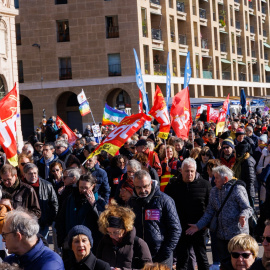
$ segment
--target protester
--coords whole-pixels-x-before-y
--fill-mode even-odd
[[[85,142],[85,138],[79,138],[81,139],[77,139],[74,145],[75,150],[74,148],[73,155],[81,162],[79,163],[83,163],[85,160],[84,152]]]
[[[209,177],[207,170],[207,164],[209,159],[213,159],[213,154],[209,147],[208,146],[204,146],[206,147],[203,147],[198,156],[198,158],[196,158],[197,168],[198,173],[200,174],[203,179],[208,179]]]
[[[52,184],[55,191],[58,197],[58,191],[59,189],[64,186],[63,171],[62,163],[58,162],[60,161],[56,161],[50,164],[50,175],[53,175],[53,177],[48,178],[48,181]]]
[[[236,157],[234,152],[234,148],[235,148],[233,140],[229,137],[229,138],[224,139],[222,143],[222,150],[220,158],[221,164],[226,166],[231,169],[232,169],[236,161]]]
[[[36,162],[42,157],[43,149],[43,145],[45,145],[41,142],[36,142],[34,145],[34,149],[33,158],[34,162]]]

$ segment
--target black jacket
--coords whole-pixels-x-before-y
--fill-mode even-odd
[[[41,216],[39,220],[39,223],[41,227],[48,226],[52,225],[52,224],[56,217],[58,209],[58,201],[57,196],[53,187],[52,184],[47,181],[43,179],[39,178],[39,195],[38,197],[41,210]]]
[[[205,211],[207,206],[211,188],[211,185],[209,181],[205,180],[200,177],[196,177],[194,181],[189,183],[185,183],[182,179],[182,175],[178,175],[180,176],[176,179],[172,179],[166,187],[164,192],[174,199],[176,207],[182,227],[184,231],[189,227],[188,224],[196,224],[198,220],[202,217]]]
[[[53,142],[53,144],[56,140],[56,135],[60,133],[62,130],[62,128],[61,128],[57,130],[54,129],[51,125],[47,125],[45,132],[45,142]]]
[[[138,197],[134,189],[134,196],[129,200],[128,205],[132,208],[136,215],[134,226],[137,232],[137,236],[143,239],[148,245],[154,262],[161,262],[169,258],[176,246],[179,240],[182,231],[175,204],[172,198],[160,191],[160,188],[155,180],[154,182],[153,180],[151,193],[145,198]],[[155,211],[152,220],[146,217],[150,210]]]
[[[71,270],[111,270],[110,265],[107,263],[103,261],[96,258],[92,252],[90,252],[89,256],[88,256],[81,261],[79,262],[72,261],[71,264]]]

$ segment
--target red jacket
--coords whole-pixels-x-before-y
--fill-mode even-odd
[[[156,152],[152,151],[151,151],[148,149],[147,148],[144,152],[145,156],[146,154],[148,158],[148,165],[149,165],[155,169],[157,172],[159,177],[160,176],[162,175],[162,169],[160,161]]]

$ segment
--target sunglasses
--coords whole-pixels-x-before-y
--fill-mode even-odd
[[[231,252],[231,256],[235,259],[237,259],[241,256],[245,259],[247,259],[251,256],[249,255],[254,255],[251,253],[246,253],[248,252],[241,253],[235,252]]]
[[[208,153],[201,153],[202,156],[206,156],[205,155],[209,157],[210,157],[210,154]]]
[[[24,166],[30,162],[25,162],[27,163],[22,163],[19,165]]]
[[[223,149],[229,149],[229,146],[225,147],[221,148]]]
[[[263,235],[261,238],[261,242],[264,242],[265,239],[269,244],[270,242],[270,236],[264,237]]]
[[[52,170],[53,173],[60,171],[60,169],[54,169],[56,170]]]

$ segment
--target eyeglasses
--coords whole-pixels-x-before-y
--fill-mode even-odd
[[[27,164],[31,162],[22,163],[24,162],[20,163],[21,166],[25,166]]]
[[[60,169],[54,169],[56,170],[52,170],[53,173],[60,171]]]
[[[235,252],[231,252],[231,256],[236,259],[237,259],[241,256],[245,259],[247,259],[251,256],[249,255],[253,255],[253,253],[246,253],[248,252],[241,253]]]
[[[111,236],[111,235],[115,236],[119,236],[121,234],[121,230],[117,230],[119,231],[109,232],[106,233]]]
[[[4,241],[5,239],[6,241],[6,235],[13,233],[16,233],[13,231],[6,233],[1,232],[3,233],[1,234]]]
[[[263,235],[261,238],[261,242],[264,242],[265,239],[269,244],[270,242],[270,236],[264,237]]]

